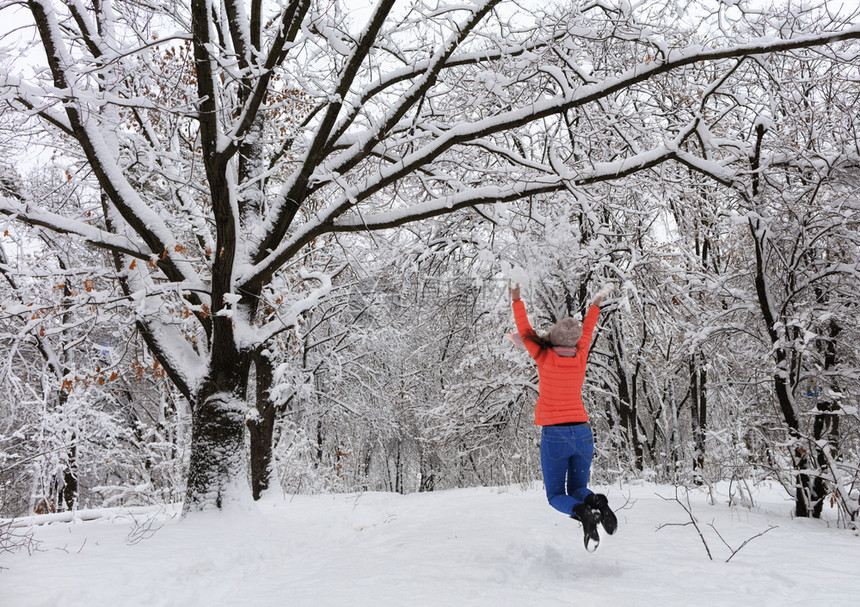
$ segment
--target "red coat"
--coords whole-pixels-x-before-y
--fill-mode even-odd
[[[536,334],[530,325],[523,301],[518,299],[513,301],[514,316],[518,333],[523,339],[523,344],[537,363],[539,375],[539,395],[536,403],[534,424],[542,426],[570,422],[584,422],[588,420],[581,393],[585,377],[587,357],[591,343],[593,331],[599,315],[600,307],[590,305],[582,325],[582,335],[576,344],[576,352],[574,356],[561,356],[551,348],[543,348],[528,337]]]

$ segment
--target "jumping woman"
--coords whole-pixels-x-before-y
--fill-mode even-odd
[[[605,495],[592,492],[587,486],[593,454],[593,437],[581,393],[585,377],[588,353],[603,299],[613,290],[613,284],[607,284],[597,293],[582,323],[571,317],[560,319],[545,336],[540,336],[531,328],[518,284],[510,290],[515,321],[518,333],[511,336],[516,343],[525,347],[537,364],[539,376],[539,393],[535,409],[535,424],[541,426],[541,463],[547,499],[552,507],[582,523],[585,547],[590,552],[596,550],[599,543],[598,524],[609,534],[616,533],[617,519]]]

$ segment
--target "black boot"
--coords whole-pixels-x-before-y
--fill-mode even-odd
[[[614,534],[617,529],[617,517],[609,506],[607,497],[603,494],[590,494],[585,501],[585,505],[598,513],[598,518],[604,529],[610,535]]]
[[[583,527],[584,540],[584,544],[587,551],[592,552],[596,550],[599,544],[600,540],[597,528],[598,518],[598,514],[589,507],[584,504],[579,504],[573,508],[572,517],[580,521]]]

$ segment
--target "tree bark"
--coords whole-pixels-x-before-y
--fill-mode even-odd
[[[272,474],[273,452],[273,440],[277,409],[270,399],[270,392],[273,379],[273,371],[271,362],[268,356],[256,352],[254,359],[256,374],[256,415],[248,419],[248,426],[250,438],[250,450],[251,482],[253,499],[258,500],[269,487]]]
[[[209,375],[203,383],[198,397],[192,405],[191,454],[185,504],[183,514],[191,512],[223,507],[228,504],[242,502],[248,493],[245,435],[247,412],[246,393],[249,376],[250,356],[236,349],[232,338],[220,344],[213,343]]]
[[[230,503],[241,502],[247,491],[244,439],[246,410],[243,401],[228,393],[214,392],[201,400],[192,410],[192,426],[191,455],[183,516],[191,512],[223,507]]]
[[[828,459],[822,449],[830,448],[834,458],[837,457],[839,430],[839,415],[840,407],[838,403],[827,399],[822,399],[816,403],[816,413],[813,424],[813,439],[816,445],[821,445],[822,440],[826,443],[823,448],[819,447],[817,451],[817,462],[819,470],[826,470],[828,466]],[[823,369],[826,373],[837,364],[836,339],[842,329],[836,320],[831,319],[828,324],[828,337],[824,345],[824,362]],[[812,490],[813,506],[813,517],[819,518],[822,512],[825,498],[828,492],[827,482],[822,474],[814,479]],[[835,391],[839,388],[832,386]]]
[[[618,399],[617,406],[619,421],[623,432],[626,436],[628,447],[632,452],[636,469],[642,471],[644,466],[644,456],[642,446],[639,439],[636,404],[635,386],[636,376],[630,376],[627,371],[624,347],[616,326],[612,337],[615,353],[614,359],[619,381],[618,388]]]
[[[690,360],[690,382],[691,416],[694,452],[693,457],[693,468],[697,483],[702,483],[701,474],[704,468],[705,454],[705,436],[707,416],[706,402],[706,371],[703,367],[698,354],[694,352]]]

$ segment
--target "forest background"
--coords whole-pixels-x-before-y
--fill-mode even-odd
[[[526,484],[539,477],[538,436],[531,422],[538,378],[528,356],[510,342],[509,280],[521,282],[534,326],[547,327],[562,315],[581,315],[595,290],[608,281],[619,287],[600,315],[584,394],[596,436],[595,481],[631,477],[690,483],[779,481],[793,498],[797,516],[819,516],[825,502],[837,508],[841,525],[853,526],[860,508],[860,439],[857,296],[860,265],[859,12],[844,3],[658,2],[571,2],[534,7],[489,0],[472,5],[382,0],[369,10],[352,12],[335,0],[144,2],[4,2],[0,11],[24,22],[6,33],[0,67],[3,243],[0,330],[0,515],[181,502],[189,513],[266,492],[421,491],[479,485]]]

